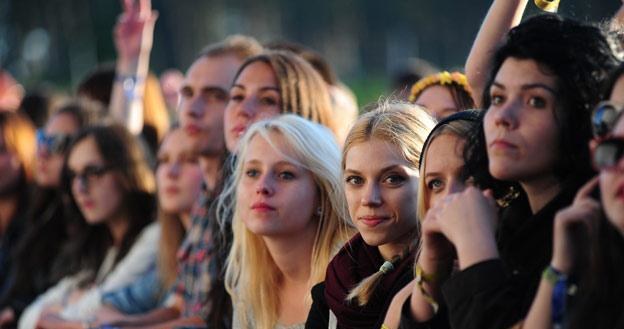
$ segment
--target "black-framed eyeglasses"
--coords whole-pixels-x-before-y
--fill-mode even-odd
[[[110,170],[114,167],[110,165],[87,165],[80,174],[71,170],[68,171],[68,177],[71,187],[77,181],[83,186],[87,188],[89,187]]]
[[[37,148],[43,148],[52,154],[63,154],[67,149],[71,141],[72,135],[66,134],[53,134],[47,135],[42,129],[38,129],[36,133]]]
[[[592,152],[592,163],[595,169],[599,171],[604,170],[608,170],[616,167],[618,163],[624,154],[624,138],[620,137],[610,137],[599,140],[597,145]]]
[[[595,137],[605,137],[610,133],[620,117],[623,111],[622,110],[623,108],[612,103],[608,101],[606,101],[598,104],[595,108],[592,115],[592,124],[593,132]]]

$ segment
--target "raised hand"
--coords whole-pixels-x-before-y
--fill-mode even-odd
[[[573,248],[576,244],[574,231],[578,228],[585,229],[589,232],[593,231],[601,215],[601,206],[599,202],[590,196],[591,192],[598,186],[598,177],[595,177],[588,182],[578,191],[573,203],[568,207],[563,209],[556,214],[554,222],[553,255],[551,265],[558,270],[563,273],[569,274],[575,262]]]
[[[158,12],[151,9],[151,0],[138,0],[138,4],[136,0],[122,0],[123,8],[123,12],[120,16],[114,28],[114,41],[118,54],[120,60],[137,60],[138,56],[142,53],[151,51],[153,40],[154,25],[158,16]]]

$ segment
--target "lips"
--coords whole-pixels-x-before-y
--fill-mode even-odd
[[[179,193],[180,191],[181,190],[177,187],[173,186],[169,186],[165,188],[165,194],[170,195],[174,195]]]
[[[267,212],[274,211],[275,209],[275,207],[263,202],[257,202],[253,204],[252,203],[251,209],[255,211],[262,212]]]
[[[390,219],[390,217],[388,216],[360,216],[359,218],[358,216],[358,220],[368,227],[373,228],[386,221]]]
[[[504,152],[517,150],[518,146],[511,142],[503,138],[498,138],[493,141],[489,144],[489,148],[494,151]]]
[[[241,124],[234,126],[231,130],[232,134],[237,137],[239,137],[242,135],[243,135],[247,128],[247,125],[243,124]]]
[[[80,202],[81,208],[86,209],[84,210],[89,210],[94,208],[96,203],[90,200],[85,200]]]
[[[184,126],[184,130],[187,134],[191,136],[195,136],[199,134],[202,130],[200,126],[191,123]]]

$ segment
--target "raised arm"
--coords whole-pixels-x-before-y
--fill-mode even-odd
[[[483,22],[467,59],[465,66],[465,72],[472,90],[475,103],[478,107],[482,107],[481,100],[492,64],[494,54],[496,50],[502,43],[506,34],[514,27],[520,23],[527,4],[529,0],[494,0]]]
[[[158,13],[151,9],[151,0],[139,0],[137,4],[135,0],[123,0],[124,11],[120,16],[113,33],[115,46],[117,50],[116,75],[113,87],[110,105],[110,112],[113,118],[125,126],[134,134],[140,134],[143,128],[143,100],[146,78],[148,73],[149,59],[153,41],[154,26]]]

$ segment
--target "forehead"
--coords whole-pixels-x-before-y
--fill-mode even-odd
[[[531,59],[521,59],[510,57],[504,61],[496,75],[495,82],[503,84],[506,87],[520,87],[524,85],[537,83],[544,84],[552,88],[556,87],[556,77],[551,73],[542,65]]]
[[[88,165],[93,164],[99,164],[103,162],[102,156],[99,152],[97,145],[93,136],[90,136],[83,139],[76,144],[72,149],[69,155],[68,160],[68,167],[74,170],[78,170]]]
[[[366,141],[352,145],[345,155],[345,168],[364,172],[367,171],[377,171],[383,168],[394,166],[399,166],[416,167],[416,164],[413,164],[406,160],[398,146],[384,140],[376,138],[372,138]]]
[[[208,86],[218,86],[227,89],[231,84],[235,74],[240,66],[241,62],[238,58],[232,55],[222,55],[224,56],[210,57],[201,57],[194,62],[188,70],[184,80],[184,84],[189,85],[199,85],[199,87]]]
[[[256,85],[260,87],[265,86],[277,86],[278,84],[277,77],[270,65],[262,61],[255,61],[245,67],[237,78],[235,83],[245,86],[252,85]]]
[[[290,145],[286,141],[283,135],[272,131],[268,136],[270,140],[270,142],[262,136],[258,134],[254,135],[249,141],[248,145],[245,151],[244,157],[245,161],[257,160],[263,162],[272,162],[287,161],[292,162],[296,158],[295,153]]]
[[[448,87],[443,86],[439,85],[434,85],[425,89],[419,96],[416,100],[416,104],[425,106],[425,107],[433,105],[451,107],[455,105],[452,95]]]
[[[190,138],[181,128],[176,128],[176,129],[167,134],[161,145],[159,149],[159,153],[166,152],[176,152],[193,151],[197,148],[194,142],[193,144],[194,139]]]
[[[65,113],[59,113],[52,116],[48,122],[45,128],[46,133],[51,134],[58,133],[67,134],[71,134],[75,133],[78,129],[78,124],[75,118],[71,114]]]
[[[437,171],[441,168],[461,166],[463,162],[462,155],[462,148],[463,144],[456,135],[449,133],[443,133],[433,139],[428,148],[425,158],[425,172]]]

